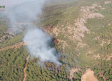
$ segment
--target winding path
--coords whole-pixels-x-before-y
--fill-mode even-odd
[[[29,59],[29,55],[28,55],[25,62],[23,71],[24,75],[23,81],[26,81],[26,77],[27,75],[25,71],[26,71],[28,59]]]

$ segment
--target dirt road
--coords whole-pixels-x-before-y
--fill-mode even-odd
[[[22,42],[18,42],[20,43],[16,43],[15,45],[10,46],[0,49],[0,51],[7,50],[11,48],[19,48],[23,45],[26,45]]]
[[[26,81],[26,77],[27,75],[25,71],[26,71],[28,59],[29,59],[29,54],[26,59],[26,60],[23,71],[24,75],[23,81]]]

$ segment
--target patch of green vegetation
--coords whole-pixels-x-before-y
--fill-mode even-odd
[[[104,17],[103,19],[98,19],[96,18],[92,19],[88,19],[86,24],[85,24],[88,29],[90,30],[90,34],[85,33],[85,35],[83,39],[82,38],[82,42],[86,44],[86,46],[81,47],[77,48],[77,43],[79,42],[75,41],[75,42],[70,39],[68,38],[70,37],[66,37],[63,31],[59,31],[61,32],[57,34],[59,35],[57,36],[56,37],[54,33],[53,35],[58,39],[63,40],[70,46],[65,46],[64,51],[63,48],[63,43],[60,43],[55,47],[62,52],[63,56],[63,57],[61,60],[61,62],[65,62],[63,63],[68,64],[72,67],[80,67],[82,73],[84,72],[86,68],[90,68],[95,71],[95,73],[98,78],[98,80],[103,81],[103,78],[99,75],[99,72],[101,72],[101,70],[106,71],[104,72],[108,72],[110,70],[110,66],[109,63],[111,63],[111,60],[108,62],[107,63],[105,59],[103,62],[102,58],[103,58],[107,59],[107,55],[110,55],[112,51],[111,50],[111,41],[108,45],[108,40],[111,40],[111,35],[112,37],[111,31],[112,33],[111,26],[108,25],[112,23],[112,12],[111,8],[112,3],[111,3],[107,5],[104,4],[105,0],[99,0],[101,1],[93,0],[82,0],[74,6],[72,5],[63,8],[64,4],[62,7],[56,5],[55,7],[46,7],[45,10],[47,11],[43,11],[43,15],[42,15],[44,19],[43,18],[41,22],[45,25],[43,26],[49,26],[54,27],[52,26],[58,25],[58,27],[62,27],[63,24],[65,29],[65,32],[69,34],[66,29],[68,25],[67,26],[67,22],[71,24],[69,25],[74,25],[75,21],[73,21],[79,17],[80,9],[83,6],[90,6],[94,4],[97,4],[103,6],[101,7],[106,9],[104,9],[96,8],[99,10],[94,12],[99,13],[100,13],[105,16]],[[103,66],[101,65],[104,61],[107,66],[109,70],[102,68],[102,69],[100,68]],[[107,41],[106,42],[102,47],[101,45],[103,40]],[[112,75],[108,73],[105,75],[103,76],[109,77]],[[94,67],[99,70],[97,73],[94,68]],[[97,56],[99,53],[100,57],[94,57],[92,56]],[[111,80],[111,78],[106,79],[109,80]],[[77,14],[74,13],[78,12],[77,13]],[[73,14],[70,14],[71,13]]]
[[[0,48],[3,48],[7,46],[14,45],[15,43],[22,42],[23,34],[19,34],[17,35],[16,35],[12,38],[8,40],[7,40],[0,45]]]
[[[7,31],[8,25],[7,27],[7,22],[5,20],[1,19],[0,20],[0,37],[1,37],[6,34],[5,32]]]
[[[37,61],[33,62],[31,62],[29,61],[27,65],[27,71],[26,69],[27,76],[26,81],[33,81],[31,80],[35,81],[39,80],[37,81],[58,81],[56,80],[64,81],[69,81],[69,80],[68,76],[69,78],[69,73],[70,72],[66,71],[66,67],[61,66],[57,68],[56,67],[53,63],[47,63],[43,65],[47,65],[45,66],[39,67],[41,66],[37,65]]]
[[[75,4],[79,3],[75,1],[73,3],[69,3],[68,5],[68,3],[64,4],[60,4],[59,6],[59,4],[54,6],[45,6],[45,8],[44,8],[41,16],[40,19],[41,25],[39,22],[40,25],[53,27],[54,26],[58,24],[59,25],[66,25],[69,21],[70,24],[74,24],[74,21],[77,17],[78,19],[78,13],[79,15],[80,8]]]
[[[81,69],[80,72],[74,73],[74,77],[76,77],[73,81],[80,81],[81,77],[84,73],[87,68],[91,68],[95,73],[95,76],[97,76],[99,81],[103,81],[103,79],[101,75],[100,77],[100,73],[102,73],[108,81],[112,81],[112,76],[111,78],[112,73],[111,66],[112,58],[106,62],[107,56],[111,55],[112,51],[112,24],[111,26],[112,20],[112,12],[111,7],[112,9],[112,3],[105,5],[104,2],[106,0],[84,0],[78,1],[72,0],[62,3],[62,2],[58,0],[54,4],[48,5],[50,4],[45,5],[42,12],[42,15],[39,15],[39,23],[36,21],[33,23],[39,26],[44,27],[48,26],[50,27],[57,26],[64,29],[65,32],[61,31],[60,32],[57,37],[52,31],[54,37],[64,41],[68,44],[64,46],[64,51],[63,48],[63,43],[59,43],[55,46],[62,54],[62,55],[59,60],[63,64],[57,68],[54,63],[44,63],[42,67],[40,67],[37,63],[38,61],[34,59],[35,60],[28,60],[26,72],[27,74],[26,81],[72,81],[68,78],[69,76],[69,72],[67,68],[67,67],[72,68],[78,67]],[[25,60],[27,53],[26,49],[22,46],[21,48],[17,49],[13,49],[5,50],[0,52],[0,81],[12,81],[16,80],[18,81],[22,81],[24,76],[23,73],[23,69],[25,62]],[[104,19],[88,19],[86,24],[85,24],[88,29],[90,30],[90,34],[86,33],[84,33],[85,35],[83,39],[82,37],[82,43],[83,43],[87,44],[85,46],[79,47],[77,45],[79,41],[74,41],[65,35],[66,32],[68,36],[72,35],[67,31],[67,27],[70,25],[74,26],[75,21],[78,17],[79,19],[81,5],[82,6],[89,6],[96,3],[99,4],[106,9],[97,9],[99,10],[94,12],[100,13],[104,15]],[[13,38],[6,40],[5,41],[0,43],[0,49],[14,44],[22,41],[23,33],[20,33],[20,34],[13,36]],[[0,19],[0,37],[4,36],[9,34],[4,32],[6,32],[8,27],[6,21]],[[92,56],[100,55],[99,59]],[[103,40],[107,42],[105,43],[101,46],[101,44]],[[110,40],[109,44],[108,40]],[[71,33],[74,34],[74,32]]]
[[[103,78],[100,76],[100,72],[101,73],[105,75],[103,76],[109,81],[111,80],[111,74],[109,74],[110,68],[111,68],[110,66],[112,65],[110,65],[112,61],[112,59],[108,61],[106,61],[107,57],[108,58],[107,56],[110,56],[112,51],[111,48],[111,44],[112,46],[111,42],[108,41],[111,41],[111,36],[112,38],[111,31],[112,33],[112,28],[111,23],[109,26],[109,22],[110,24],[112,20],[111,21],[112,15],[110,15],[112,12],[108,9],[111,9],[111,6],[110,6],[112,3],[111,3],[108,5],[104,5],[104,1],[103,1],[101,2],[100,2],[102,7],[106,9],[100,9],[96,12],[99,13],[100,13],[104,15],[104,18],[102,19],[88,19],[86,24],[85,24],[88,29],[89,29],[91,33],[89,34],[85,33],[85,37],[83,38],[83,42],[87,44],[91,50],[93,50],[95,51],[91,54],[96,55],[100,54],[98,55],[100,55],[100,59],[98,60],[97,58],[95,62],[92,62],[92,64],[91,68],[96,68],[92,70],[96,71],[95,72],[96,76],[97,76],[99,81],[103,81]],[[103,43],[103,46],[100,45]],[[107,72],[106,73],[108,74],[105,74],[103,73]],[[103,42],[105,39],[105,43]],[[105,59],[106,60],[101,60],[104,59],[105,57]],[[102,67],[106,66],[105,68]],[[90,66],[90,64],[87,65]],[[93,58],[95,58],[94,56]],[[96,62],[96,66],[95,64]],[[106,68],[107,67],[107,70]]]
[[[10,49],[3,51],[0,52],[0,81],[22,81],[23,79],[24,74],[23,76],[23,70],[25,62],[25,59],[27,55],[27,52],[25,47],[22,47],[18,49]]]

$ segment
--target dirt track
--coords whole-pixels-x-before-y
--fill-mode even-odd
[[[25,63],[23,71],[24,75],[23,81],[26,81],[26,77],[27,75],[25,71],[26,71],[28,59],[29,59],[29,54],[26,59],[26,63]]]
[[[10,46],[0,49],[0,51],[7,50],[11,48],[18,48],[22,46],[22,45],[26,45],[22,42],[18,42],[20,43],[16,43],[15,45]]]
[[[20,43],[16,43],[15,45],[10,46],[0,49],[0,51],[9,50],[7,49],[14,48],[19,48],[23,45],[26,45],[22,42],[18,42]],[[23,81],[27,80],[26,79],[26,75],[27,76],[25,72],[26,70],[26,66],[27,68],[26,64],[29,58],[29,55],[28,55],[25,62],[23,71],[24,75]]]

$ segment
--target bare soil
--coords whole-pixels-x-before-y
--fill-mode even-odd
[[[94,76],[94,72],[89,69],[88,69],[85,74],[82,75],[81,80],[82,81],[98,81],[98,79]]]
[[[112,1],[105,1],[104,4],[108,4],[112,2]]]
[[[20,43],[16,43],[15,45],[10,46],[0,49],[0,51],[7,50],[11,48],[16,48],[14,49],[19,48],[23,45],[26,45],[22,42],[18,42]]]
[[[26,81],[26,77],[27,75],[25,71],[26,71],[28,59],[29,59],[29,54],[26,59],[26,63],[25,63],[23,71],[24,75],[23,81]]]
[[[105,77],[102,73],[99,73],[100,75],[104,80],[105,81],[107,81]]]
[[[77,72],[81,69],[77,68],[72,68],[70,71],[70,77],[69,78],[71,79],[75,76],[73,75],[76,71]]]
[[[9,38],[13,38],[13,37],[9,35],[4,35],[4,36],[0,38],[0,42],[4,42],[5,41],[5,37],[7,36]]]
[[[112,53],[111,55],[107,55],[107,57],[106,61],[111,60],[112,56]]]

